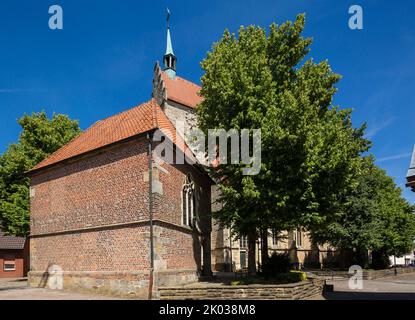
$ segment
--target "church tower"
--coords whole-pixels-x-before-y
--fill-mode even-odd
[[[167,32],[166,51],[164,57],[163,56],[164,69],[163,69],[170,79],[175,79],[176,75],[176,63],[177,59],[175,55],[174,55],[171,38],[169,21],[170,19],[170,12],[167,8]]]

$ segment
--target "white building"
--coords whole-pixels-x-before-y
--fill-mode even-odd
[[[401,257],[396,257],[396,265],[399,266],[405,266],[414,265],[415,263],[415,259],[413,251],[411,254],[408,254]],[[395,259],[394,255],[389,257],[390,261],[390,265],[393,266],[395,265]]]

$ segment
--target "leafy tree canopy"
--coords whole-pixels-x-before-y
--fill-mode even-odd
[[[356,129],[352,126],[350,109],[342,109],[332,103],[333,96],[337,90],[335,85],[341,77],[332,71],[327,61],[316,63],[311,59],[304,60],[310,49],[311,39],[303,37],[304,15],[299,15],[294,23],[288,22],[281,25],[271,24],[268,35],[265,29],[253,26],[239,28],[238,36],[227,31],[201,64],[205,72],[202,78],[202,92],[204,100],[198,108],[199,124],[202,130],[217,129],[262,129],[262,157],[260,174],[253,176],[243,176],[242,171],[244,165],[221,164],[211,172],[218,178],[223,206],[215,215],[222,223],[243,234],[264,227],[280,230],[300,226],[308,228],[316,228],[327,223],[340,212],[344,195],[356,186],[361,160],[360,155],[369,148],[369,141],[363,138],[364,126]]]
[[[68,142],[80,133],[80,129],[76,120],[71,120],[68,116],[60,114],[54,114],[50,120],[44,111],[30,115],[25,115],[17,121],[22,128],[18,143],[11,144],[6,151],[0,158],[0,219],[2,223],[2,228],[6,233],[18,236],[24,236],[28,235],[30,226],[29,215],[29,179],[25,176],[25,172],[29,170],[52,153]]]
[[[373,157],[366,157],[363,162],[362,170],[358,178],[358,186],[347,196],[342,213],[338,215],[336,219],[319,230],[313,230],[312,235],[313,239],[321,243],[328,242],[339,247],[353,250],[358,254],[359,252],[378,251],[385,255],[395,255],[399,256],[407,253],[412,250],[415,237],[415,221],[414,208],[402,196],[402,190],[397,186],[392,178],[387,175],[385,171],[375,166]]]

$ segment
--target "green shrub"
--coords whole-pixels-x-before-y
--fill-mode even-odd
[[[305,281],[307,278],[305,273],[300,271],[290,271],[290,272],[279,274],[274,278],[273,279],[273,283],[274,281],[277,283],[282,284],[293,283],[303,281]]]
[[[307,280],[307,276],[305,272],[302,271],[292,270],[291,269],[290,273],[296,276],[293,276],[298,278],[298,281],[305,281]]]
[[[265,277],[275,277],[279,274],[287,273],[289,270],[290,266],[290,262],[288,254],[278,254],[274,252],[268,259],[266,263],[264,263],[263,268],[262,270]]]

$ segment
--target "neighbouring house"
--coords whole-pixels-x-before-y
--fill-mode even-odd
[[[407,254],[400,257],[396,257],[392,256],[389,257],[390,263],[393,267],[396,263],[397,266],[404,266],[415,265],[415,251],[412,252]],[[412,156],[410,166],[407,173],[406,179],[407,181],[406,186],[409,187],[415,192],[415,147],[414,147]],[[414,243],[414,248],[415,246],[415,241]]]
[[[29,247],[28,240],[23,237],[8,236],[1,232],[0,233],[0,278],[14,278],[25,277],[29,269]]]
[[[395,256],[389,256],[389,261],[391,266],[395,266],[406,267],[415,264],[415,251],[412,252],[399,257],[397,255],[396,259]]]
[[[292,266],[296,268],[337,268],[347,266],[349,256],[340,250],[327,244],[321,245],[313,244],[308,232],[298,229],[299,230],[284,231],[280,234],[276,235],[270,229],[268,239],[268,256],[273,253],[282,254],[288,254]],[[231,238],[229,228],[222,228],[213,221],[212,234],[212,269],[218,271],[235,271],[248,268],[248,244],[247,237],[243,236],[238,239]],[[261,241],[259,238],[256,243],[257,261],[259,267],[262,263],[262,246]]]

